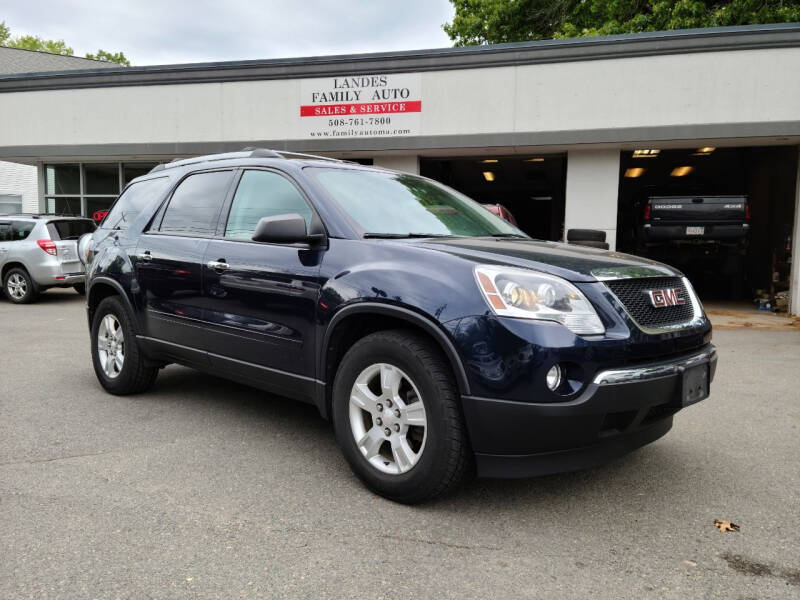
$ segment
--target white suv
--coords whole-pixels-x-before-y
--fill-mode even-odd
[[[78,257],[77,242],[81,235],[94,231],[95,227],[93,220],[80,217],[45,215],[20,215],[0,215],[0,276],[5,294],[13,303],[28,303],[34,300],[39,293],[51,287],[74,287],[80,294],[85,292],[85,274],[83,266]]]

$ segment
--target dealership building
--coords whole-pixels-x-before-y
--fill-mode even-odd
[[[126,183],[158,163],[181,157],[259,147],[315,153],[421,174],[443,182],[484,203],[501,203],[513,213],[521,228],[536,238],[558,240],[571,228],[603,229],[612,248],[632,251],[643,204],[650,195],[747,195],[750,206],[750,233],[738,270],[715,269],[726,277],[743,279],[749,291],[792,289],[792,313],[800,313],[798,152],[800,133],[800,24],[789,24],[647,33],[631,35],[371,54],[137,67],[123,67],[82,63],[34,72],[6,72],[0,60],[0,161],[36,166],[38,196],[24,206],[39,211],[91,215],[108,207]]]

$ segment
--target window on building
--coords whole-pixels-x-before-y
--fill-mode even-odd
[[[243,174],[236,191],[229,214],[225,232],[226,237],[251,240],[258,222],[261,218],[293,213],[301,215],[309,226],[312,216],[311,209],[298,189],[285,177],[271,171],[249,170]]]
[[[70,163],[45,165],[45,210],[49,213],[72,214],[90,217],[96,213],[107,212],[121,191],[132,179],[150,171],[157,163],[130,163],[107,162],[103,163]]]
[[[0,194],[0,214],[10,214],[22,212],[22,195],[4,194]]]
[[[46,212],[52,214],[81,215],[81,198],[79,197],[61,197],[47,198],[46,205]]]
[[[227,194],[232,178],[232,171],[215,171],[191,175],[183,180],[178,186],[169,202],[160,227],[161,232],[200,236],[209,236],[215,233],[220,210]]]

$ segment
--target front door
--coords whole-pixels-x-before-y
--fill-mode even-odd
[[[203,301],[202,266],[209,239],[215,235],[221,210],[233,179],[233,170],[220,170],[191,174],[179,184],[168,201],[163,216],[159,215],[149,230],[141,236],[135,252],[135,266],[140,292],[137,296],[143,303],[146,335],[159,345],[159,351],[177,356],[185,360],[203,359],[205,338],[202,328]]]
[[[210,241],[206,250],[203,268],[203,280],[208,348],[212,364],[239,377],[268,383],[274,389],[293,396],[303,396],[302,389],[311,386],[314,376],[314,321],[319,292],[319,274],[322,251],[310,249],[304,244],[273,244],[253,242],[251,238],[261,217],[295,213],[305,217],[307,226],[315,216],[306,198],[293,181],[279,172],[263,169],[249,169],[243,171],[218,232],[219,238]]]

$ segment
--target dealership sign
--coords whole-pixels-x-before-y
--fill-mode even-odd
[[[405,74],[383,75],[377,74],[302,80],[299,113],[302,136],[313,138],[358,137],[389,137],[415,135],[419,134],[422,108],[420,74]]]

